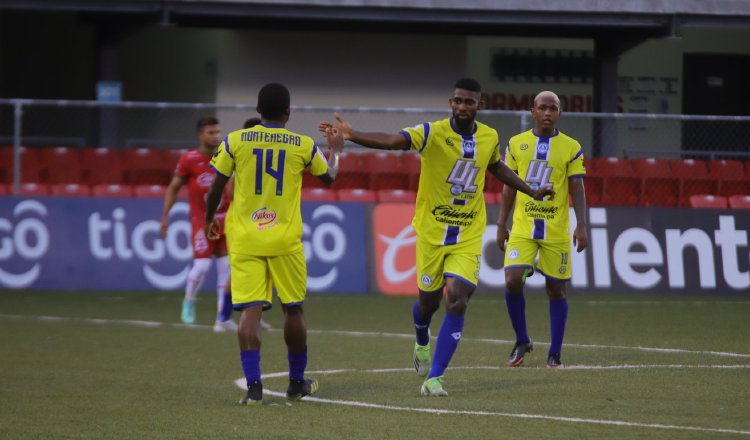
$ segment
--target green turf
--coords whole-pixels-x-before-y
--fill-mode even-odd
[[[266,395],[264,407],[248,408],[236,405],[243,392],[232,382],[242,376],[235,336],[211,332],[214,299],[207,293],[198,300],[198,328],[176,326],[140,327],[122,321],[128,319],[178,324],[181,296],[175,293],[57,293],[0,292],[0,438],[280,438],[361,439],[516,438],[699,438],[746,437],[750,435],[520,418],[520,414],[734,430],[750,433],[750,325],[750,298],[736,297],[572,296],[563,360],[570,366],[641,365],[639,369],[544,370],[548,337],[547,301],[539,295],[528,295],[528,328],[537,345],[521,369],[503,367],[513,339],[504,304],[500,297],[478,296],[471,300],[462,342],[445,377],[446,398],[424,398],[419,395],[420,380],[412,370],[376,373],[361,371],[317,375],[322,383],[318,398],[402,407],[480,412],[484,414],[431,414],[302,401],[289,406],[283,398]],[[410,368],[412,347],[411,299],[370,296],[313,295],[305,306],[309,329],[310,370],[352,369],[357,370]],[[262,365],[264,373],[283,372],[287,369],[282,333],[274,330],[263,337]],[[264,379],[266,390],[284,392],[286,377]],[[265,318],[279,329],[281,314],[276,306]],[[98,323],[84,319],[44,320],[40,316],[118,320]],[[688,352],[643,351],[635,347],[684,349]],[[694,368],[707,365],[744,366],[738,369]],[[442,318],[442,311],[433,320],[432,331],[436,335]],[[714,356],[707,351],[740,353],[745,356]]]

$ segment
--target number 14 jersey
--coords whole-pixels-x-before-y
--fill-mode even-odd
[[[411,149],[418,151],[421,156],[421,168],[415,214],[412,224],[419,238],[433,245],[452,245],[481,239],[486,227],[486,213],[483,193],[487,166],[500,161],[497,131],[476,121],[472,135],[462,135],[455,131],[453,118],[440,121],[424,123],[401,131]]]

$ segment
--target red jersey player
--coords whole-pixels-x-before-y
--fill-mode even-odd
[[[195,321],[195,298],[209,269],[212,256],[216,256],[217,280],[217,318],[213,329],[217,332],[237,332],[237,326],[231,318],[232,309],[231,296],[225,290],[229,276],[229,269],[226,239],[222,230],[219,240],[208,240],[204,233],[206,202],[206,195],[215,177],[214,171],[208,166],[212,155],[221,142],[221,130],[218,120],[213,117],[203,117],[197,123],[198,137],[200,144],[197,149],[189,151],[182,156],[176,168],[174,176],[168,188],[165,198],[160,230],[162,237],[166,237],[169,222],[168,215],[177,198],[177,194],[182,186],[187,184],[188,189],[189,214],[192,227],[191,243],[193,247],[194,259],[193,265],[189,273],[182,308],[181,318],[183,323],[192,325]],[[223,230],[223,222],[231,197],[226,191],[217,211],[217,216]]]

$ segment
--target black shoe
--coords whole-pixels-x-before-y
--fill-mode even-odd
[[[558,354],[551,354],[548,356],[546,368],[564,368],[564,364],[561,362],[560,355]]]
[[[533,351],[533,343],[530,341],[524,343],[520,342],[516,342],[514,346],[508,359],[508,365],[511,367],[517,367],[521,365],[524,361],[524,357],[526,353]]]
[[[299,380],[291,379],[286,394],[288,400],[293,401],[297,401],[306,396],[314,394],[319,389],[319,383],[317,379],[307,378],[303,380]]]
[[[256,381],[248,386],[248,390],[246,396],[238,402],[242,405],[255,406],[262,405],[263,395],[263,387],[261,382]]]

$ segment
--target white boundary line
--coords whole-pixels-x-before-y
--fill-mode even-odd
[[[424,413],[440,415],[465,415],[488,416],[527,419],[550,420],[571,423],[604,425],[656,429],[663,429],[685,431],[691,431],[746,435],[750,436],[750,431],[730,429],[643,423],[614,420],[551,416],[537,414],[513,413],[467,410],[452,410],[428,408],[421,408],[376,404],[366,402],[329,399],[308,396],[303,399],[309,402],[395,411],[402,411]],[[412,371],[412,368],[400,368],[396,369],[382,369],[364,370],[346,369],[309,371],[308,374],[335,374],[348,372],[363,373],[380,373]],[[263,375],[262,378],[286,377],[289,372],[277,372]],[[240,378],[234,381],[235,385],[242,390],[246,390],[246,382],[244,378]],[[264,394],[280,397],[285,397],[285,393],[264,389]],[[501,367],[451,367],[451,369],[501,369]],[[750,368],[750,366],[741,366],[745,368]],[[704,366],[710,368],[717,366]]]
[[[152,328],[159,327],[197,329],[212,329],[212,325],[189,325],[178,323],[168,323],[153,321],[100,319],[96,318],[64,317],[32,315],[22,315],[0,314],[0,319],[19,320],[33,319],[42,321],[61,322],[66,321],[102,325],[110,324]],[[692,350],[677,348],[663,348],[635,346],[588,344],[579,344],[565,343],[566,347],[593,349],[619,349],[663,353],[674,353],[691,354],[750,359],[750,354],[744,353]],[[387,337],[409,339],[413,339],[415,335],[409,334],[386,332],[369,332],[334,330],[315,330],[308,329],[308,334],[341,335],[355,337]],[[511,345],[516,341],[487,338],[462,338],[462,342],[476,342],[503,345]],[[535,341],[534,344],[546,346],[550,343]],[[278,332],[278,329],[272,329],[271,332]]]

